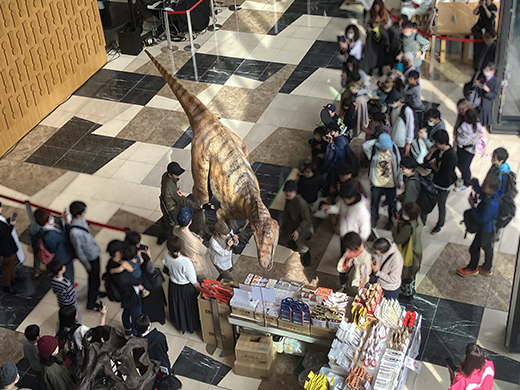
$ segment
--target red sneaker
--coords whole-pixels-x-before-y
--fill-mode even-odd
[[[478,270],[479,273],[484,275],[487,276],[491,276],[493,275],[493,271],[491,270],[485,270],[481,267],[483,266],[478,266],[477,270]]]
[[[78,283],[74,283],[73,287],[76,288],[78,285]]]
[[[42,272],[43,271],[39,270],[34,273],[34,277],[37,278],[40,276],[41,276]]]
[[[479,274],[479,270],[478,269],[474,270],[469,269],[466,267],[462,268],[457,270],[457,274],[461,276],[468,276],[477,275]]]

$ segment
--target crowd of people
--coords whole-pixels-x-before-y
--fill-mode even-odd
[[[493,105],[500,83],[495,74],[495,27],[496,9],[491,0],[483,0],[474,12],[480,17],[472,32],[476,38],[483,37],[483,43],[475,44],[475,73],[464,89],[465,97],[457,103],[458,115],[451,138],[439,110],[427,106],[421,99],[421,65],[430,44],[420,33],[410,16],[423,14],[430,4],[427,0],[408,6],[394,24],[382,0],[363,1],[366,10],[363,24],[367,41],[362,42],[359,26],[350,24],[338,41],[344,61],[341,83],[343,90],[339,112],[332,103],[325,106],[321,114],[323,125],[315,129],[311,141],[312,160],[301,164],[297,180],[288,180],[283,187],[286,201],[279,242],[298,252],[303,266],[309,266],[312,260],[309,242],[314,233],[316,218],[336,217],[331,219],[340,237],[341,251],[337,269],[342,290],[353,296],[365,283],[378,281],[388,299],[413,299],[416,279],[422,260],[422,237],[428,216],[438,206],[438,220],[430,234],[441,233],[446,221],[446,204],[451,190],[459,192],[471,189],[469,208],[464,214],[465,230],[476,235],[469,249],[470,259],[466,267],[456,270],[460,276],[493,275],[493,247],[503,229],[515,215],[516,177],[507,165],[508,153],[504,147],[492,151],[492,165],[482,185],[471,175],[471,162],[485,147],[484,135],[493,125]],[[197,297],[203,279],[233,280],[233,247],[238,244],[238,237],[224,221],[216,222],[207,247],[202,238],[189,228],[204,208],[214,208],[211,204],[200,204],[180,191],[178,181],[185,170],[176,162],[171,162],[162,177],[160,203],[163,214],[158,244],[166,243],[162,272],[154,265],[150,248],[142,244],[140,233],[127,230],[125,240],[111,240],[106,249],[110,257],[102,278],[106,292],[101,292],[100,248],[93,236],[86,220],[87,204],[74,201],[59,219],[44,209],[35,209],[30,228],[36,279],[42,274],[41,263],[52,277],[51,286],[60,307],[57,335],[40,335],[40,327],[34,323],[25,329],[24,353],[42,386],[48,390],[69,390],[81,381],[82,338],[90,329],[82,324],[74,273],[74,259],[78,258],[88,274],[87,310],[100,313],[100,325],[105,325],[107,308],[99,298],[105,297],[121,303],[125,335],[147,338],[149,357],[160,362],[160,370],[168,375],[159,390],[179,389],[182,384],[172,374],[166,337],[151,326],[152,322],[165,323],[167,306],[170,321],[180,332],[200,331]],[[3,290],[13,295],[18,292],[13,282],[25,273],[16,260],[20,246],[12,232],[16,224],[16,215],[5,219],[0,205],[0,254],[3,258]],[[466,359],[452,376],[454,386],[472,379],[476,368],[487,374],[493,363],[484,360],[481,348],[473,344],[467,348]],[[0,368],[1,385],[5,389],[13,389],[19,377],[15,365],[8,363]],[[380,219],[384,220],[384,229],[390,231],[392,238],[376,237],[375,230]],[[354,137],[364,138],[361,155],[355,154],[350,145]],[[371,189],[368,195],[358,179],[366,171]],[[370,79],[376,70],[381,78],[375,91],[370,91]],[[168,293],[163,291],[164,273],[168,278]],[[380,214],[381,206],[387,207],[387,217]],[[486,254],[481,266],[480,249]]]

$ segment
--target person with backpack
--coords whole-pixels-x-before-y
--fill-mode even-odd
[[[86,218],[87,209],[86,204],[80,201],[73,201],[69,207],[69,211],[72,217],[72,220],[69,226],[69,237],[72,245],[78,258],[88,272],[87,310],[99,312],[101,306],[96,301],[99,295],[100,279],[100,249],[90,231]]]
[[[16,217],[15,213],[11,218],[7,219],[2,215],[2,205],[0,202],[0,255],[3,259],[3,276],[2,281],[3,287],[3,291],[7,293],[14,294],[18,292],[12,285],[12,281],[16,276],[15,268],[17,259],[18,246],[12,234],[14,228],[16,224]]]
[[[410,153],[411,145],[414,138],[415,128],[415,114],[412,108],[402,102],[402,98],[400,93],[394,89],[389,94],[385,102],[391,107],[389,116],[391,125],[391,138],[393,142],[399,149],[401,156]]]
[[[426,144],[429,150],[435,143],[433,137],[435,133],[439,130],[446,130],[446,126],[444,121],[441,117],[441,114],[439,110],[433,108],[428,110],[425,114],[425,118],[427,122],[427,139],[425,139]]]
[[[417,203],[421,194],[420,173],[416,170],[417,166],[417,162],[413,158],[409,156],[404,156],[400,163],[400,170],[404,180],[404,192],[397,196],[397,200],[400,202],[403,207],[409,203]]]
[[[408,299],[413,299],[415,291],[415,278],[420,269],[421,265],[423,251],[422,244],[422,236],[423,224],[420,218],[421,212],[420,206],[416,203],[411,202],[403,206],[403,210],[401,218],[394,217],[392,220],[394,226],[392,228],[392,236],[395,243],[403,248],[401,251],[404,261],[408,260],[403,252],[411,239],[412,251],[412,261],[408,264],[405,263],[403,267],[401,287],[401,294]]]
[[[493,151],[491,159],[492,166],[489,170],[487,175],[494,175],[498,177],[500,181],[500,185],[499,188],[493,196],[497,199],[499,199],[500,207],[498,219],[496,225],[495,243],[500,240],[502,229],[509,224],[511,220],[515,217],[516,211],[516,205],[514,199],[517,195],[516,182],[516,174],[512,172],[507,160],[509,155],[506,149],[501,146]],[[476,183],[472,186],[477,193],[482,194],[481,187],[476,185]]]
[[[64,275],[74,286],[74,271],[73,260],[75,256],[74,249],[71,244],[69,236],[67,232],[65,220],[66,220],[66,211],[62,216],[62,225],[56,223],[55,218],[46,209],[37,209],[34,213],[35,220],[40,226],[40,238],[38,244],[39,257],[44,264],[48,264],[53,258],[57,258],[64,264],[66,268]]]
[[[385,229],[390,229],[392,225],[391,216],[397,211],[395,199],[397,186],[403,185],[403,179],[400,170],[400,156],[398,148],[392,141],[388,134],[384,133],[379,136],[378,140],[366,141],[363,145],[363,149],[370,163],[369,172],[369,176],[371,184],[371,222],[372,228],[376,227],[379,216],[379,208],[380,198],[385,195],[389,210],[388,211],[389,217]]]
[[[474,229],[476,232],[474,239],[469,249],[470,255],[470,261],[466,267],[458,269],[457,272],[460,276],[469,276],[481,274],[490,277],[493,273],[492,267],[494,238],[496,226],[496,222],[499,214],[499,201],[493,196],[500,187],[500,179],[495,175],[487,175],[482,186],[483,196],[478,204],[473,196],[468,197],[471,208],[464,213],[464,221],[468,230]],[[485,260],[482,266],[479,265],[481,249],[485,252]]]
[[[418,72],[421,73],[421,67],[424,56],[430,45],[430,42],[420,34],[418,33],[417,28],[417,24],[411,21],[406,21],[408,22],[403,23],[403,52],[410,52],[414,53],[413,65]]]
[[[458,162],[457,154],[449,143],[449,136],[446,130],[439,130],[434,134],[435,150],[431,156],[427,156],[430,166],[433,171],[433,183],[437,191],[437,202],[439,213],[438,222],[430,234],[435,234],[439,233],[445,224],[446,214],[446,203],[451,187],[457,179],[455,169]],[[421,217],[424,224],[426,224],[427,214],[423,209]]]
[[[472,178],[470,166],[475,154],[475,147],[480,137],[484,135],[484,131],[482,126],[479,121],[479,112],[475,109],[468,109],[465,114],[465,120],[456,131],[455,143],[458,161],[457,166],[461,173],[461,179],[457,180],[457,184],[454,190],[460,192],[467,190],[470,185],[471,187],[471,178]]]
[[[150,318],[145,314],[141,314],[136,320],[136,326],[139,336],[148,340],[148,354],[149,358],[160,362],[160,370],[166,374],[169,374],[171,369],[171,365],[168,353],[168,343],[165,335],[155,328],[152,330]]]

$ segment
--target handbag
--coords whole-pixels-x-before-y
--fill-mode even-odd
[[[405,245],[401,244],[398,244],[398,249],[401,254],[403,258],[403,266],[405,267],[409,267],[412,265],[413,261],[413,228],[412,224],[408,224],[410,225],[412,229],[412,233],[408,241]]]
[[[379,278],[380,277],[376,276],[374,272],[372,271],[371,275],[370,273],[369,282],[370,284],[374,284],[378,282]],[[385,259],[381,265],[379,269],[381,271],[386,263],[386,262],[392,258],[394,254],[393,253]]]
[[[476,143],[473,148],[474,148],[475,154],[482,155],[484,155],[486,150],[487,143],[486,138],[485,136],[481,136]]]

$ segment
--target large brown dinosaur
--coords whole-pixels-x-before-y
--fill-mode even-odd
[[[203,204],[209,202],[211,196],[215,196],[220,203],[221,207],[217,212],[217,217],[226,221],[233,220],[249,220],[252,228],[257,247],[259,264],[264,268],[270,270],[273,265],[274,252],[279,239],[279,227],[278,222],[272,219],[268,210],[261,200],[259,184],[248,160],[248,152],[246,147],[239,137],[219,121],[198,98],[189,93],[179,80],[174,77],[147,51],[145,51],[165,79],[187,115],[194,135],[191,148],[192,166],[192,173],[194,181],[193,194],[195,199]]]

